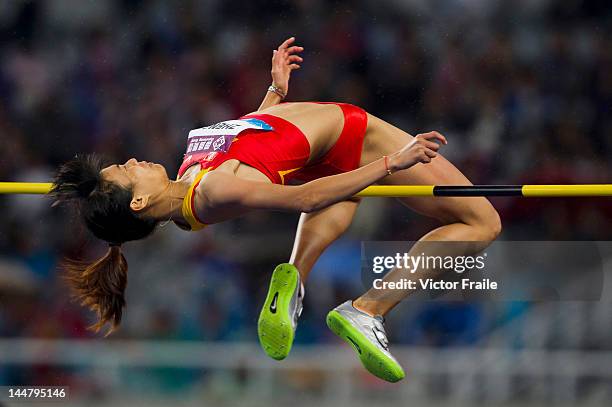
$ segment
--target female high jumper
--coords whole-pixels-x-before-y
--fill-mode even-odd
[[[347,229],[359,204],[354,195],[371,184],[400,185],[471,185],[470,181],[454,166],[438,153],[439,146],[448,142],[438,131],[419,134],[415,137],[351,104],[324,102],[280,103],[287,93],[290,74],[304,60],[297,54],[304,49],[294,45],[292,36],[272,52],[272,84],[258,110],[242,117],[190,131],[184,160],[175,181],[169,179],[163,165],[131,159],[124,163],[104,167],[100,158],[94,155],[79,156],[59,167],[51,191],[56,203],[69,202],[75,204],[85,224],[92,233],[109,244],[107,253],[92,264],[74,261],[66,261],[67,277],[80,301],[98,314],[98,322],[91,327],[98,332],[107,322],[111,333],[120,323],[125,302],[124,293],[127,281],[127,262],[120,249],[123,243],[144,238],[151,234],[159,222],[171,220],[181,229],[193,231],[258,210],[301,212],[291,259],[274,270],[268,294],[259,317],[258,334],[263,350],[274,359],[284,359],[290,351],[298,318],[301,313],[305,282],[312,267],[324,250]],[[383,317],[409,292],[371,289],[358,299],[346,301],[327,315],[328,326],[354,348],[366,370],[385,380],[394,382],[404,378],[404,371],[389,351]],[[501,229],[500,217],[488,200],[482,197],[408,197],[399,200],[410,209],[440,221],[443,225],[426,234],[410,250],[416,254],[428,249],[419,243],[430,241],[474,241],[453,255],[469,255],[481,250],[497,237]],[[401,278],[400,271],[394,269],[385,279]]]

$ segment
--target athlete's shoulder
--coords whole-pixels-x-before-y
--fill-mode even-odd
[[[210,209],[220,203],[225,203],[235,191],[236,180],[240,180],[235,175],[222,171],[208,171],[203,176],[195,192],[201,203]]]
[[[238,207],[248,192],[248,186],[253,183],[241,179],[232,174],[221,171],[210,171],[203,176],[201,181],[194,190],[193,206],[193,210],[197,215],[200,222],[207,225],[218,223],[237,217],[245,212]]]

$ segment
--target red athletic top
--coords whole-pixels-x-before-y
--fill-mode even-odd
[[[356,106],[344,103],[334,103],[341,107],[344,114],[344,127],[340,136],[336,143],[325,156],[313,163],[306,165],[310,155],[310,147],[308,141],[299,128],[284,119],[268,114],[254,114],[242,116],[238,119],[257,119],[272,127],[272,130],[258,129],[246,129],[232,139],[226,138],[221,140],[222,135],[211,141],[213,146],[215,143],[224,144],[227,139],[230,147],[226,150],[195,152],[187,150],[179,172],[179,178],[191,166],[199,163],[203,170],[213,170],[227,160],[235,159],[255,168],[267,176],[272,183],[285,184],[292,180],[307,181],[356,169],[359,165],[364,135],[367,125],[367,115],[364,110]],[[322,104],[332,102],[313,102]]]

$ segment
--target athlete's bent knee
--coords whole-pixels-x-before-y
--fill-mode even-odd
[[[478,219],[475,226],[477,226],[479,230],[480,237],[482,241],[491,242],[497,238],[500,234],[502,230],[502,223],[499,214],[495,208],[488,202],[487,209],[479,213]]]

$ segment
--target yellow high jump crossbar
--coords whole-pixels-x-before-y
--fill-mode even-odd
[[[422,197],[445,196],[511,196],[534,197],[601,197],[612,196],[612,184],[561,184],[559,185],[487,185],[453,186],[418,185],[372,186],[368,187],[355,195],[361,197]],[[0,182],[0,194],[47,194],[51,188],[52,183],[4,182]]]

